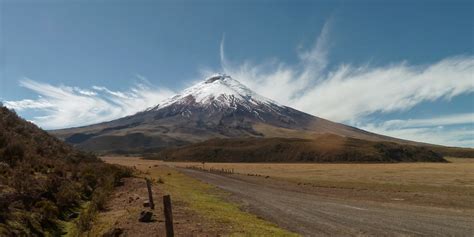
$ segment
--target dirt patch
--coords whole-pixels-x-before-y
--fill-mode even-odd
[[[94,222],[93,229],[84,236],[101,236],[107,233],[112,233],[114,229],[123,233],[119,236],[147,237],[152,236],[164,236],[166,235],[163,211],[163,202],[162,197],[165,194],[158,183],[154,182],[152,189],[154,197],[155,206],[154,210],[143,206],[143,203],[148,200],[147,190],[145,180],[141,178],[128,178],[124,180],[124,184],[116,189],[111,196],[109,201],[106,205],[106,210],[100,213]],[[228,231],[220,227],[218,227],[206,222],[205,219],[188,209],[185,204],[172,199],[173,208],[174,230],[176,236],[217,236]],[[139,222],[140,212],[145,210],[153,212],[152,221],[147,223],[143,222]]]

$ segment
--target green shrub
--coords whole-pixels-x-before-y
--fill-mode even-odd
[[[6,146],[7,144],[7,138],[4,133],[0,133],[0,148],[2,148]]]
[[[93,220],[97,212],[97,209],[95,205],[88,205],[88,207],[84,210],[81,213],[77,221],[77,228],[81,233],[86,231],[90,229],[91,227],[92,220]]]
[[[106,191],[102,188],[98,188],[94,194],[92,201],[93,205],[95,205],[98,211],[99,210],[105,210],[105,206],[109,192]]]
[[[57,206],[52,202],[48,200],[44,200],[37,202],[35,205],[35,207],[41,215],[42,223],[45,223],[50,222],[56,219],[59,215],[59,210]]]
[[[7,145],[4,151],[2,156],[0,157],[1,161],[5,162],[12,166],[13,166],[18,162],[22,160],[23,160],[25,153],[22,146],[20,144],[16,143],[11,143]]]
[[[56,202],[60,209],[65,209],[65,208],[77,205],[79,200],[81,199],[80,188],[77,184],[67,181],[62,183],[58,190],[58,192],[54,195],[56,200]]]

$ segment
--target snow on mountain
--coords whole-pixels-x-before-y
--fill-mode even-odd
[[[202,106],[208,106],[233,107],[237,103],[243,105],[247,105],[246,107],[253,105],[278,105],[278,103],[274,101],[257,94],[230,76],[223,74],[216,74],[191,87],[186,89],[181,93],[174,96],[166,100],[154,107],[147,110],[158,110],[174,104],[186,104],[193,103]]]

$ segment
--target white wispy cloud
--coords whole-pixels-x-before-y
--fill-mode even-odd
[[[24,79],[20,81],[20,85],[33,91],[40,96],[36,99],[26,99],[18,101],[6,101],[5,105],[18,111],[29,110],[36,110],[42,112],[43,115],[34,117],[32,121],[47,129],[60,128],[92,124],[115,119],[141,111],[156,104],[176,93],[166,88],[156,88],[143,79],[132,87],[125,91],[113,91],[101,86],[93,86],[89,89],[84,89],[76,87],[62,86],[55,86],[45,83],[38,82],[30,79]]]
[[[458,56],[445,59],[430,65],[418,66],[410,66],[405,63],[401,63],[383,67],[356,67],[349,65],[342,65],[334,71],[307,74],[308,71],[319,71],[307,69],[311,64],[303,67],[272,63],[274,70],[268,69],[269,65],[265,63],[260,65],[252,65],[245,63],[236,67],[225,66],[224,71],[246,84],[261,94],[277,101],[294,107],[306,112],[337,121],[345,122],[352,121],[375,112],[380,112],[384,113],[407,110],[422,102],[443,99],[448,100],[457,95],[474,92],[474,56]]]
[[[452,114],[427,118],[418,119],[390,120],[377,123],[358,123],[358,126],[363,129],[390,136],[402,138],[410,140],[428,143],[467,147],[474,147],[474,113],[461,113],[457,114]]]
[[[474,124],[474,113],[461,113],[459,114],[453,114],[435,117],[429,118],[418,119],[396,120],[390,120],[383,122],[383,127],[391,129],[411,128],[434,127],[456,125]]]
[[[474,56],[466,55],[449,57],[430,64],[420,65],[411,65],[407,62],[400,62],[382,66],[373,66],[369,65],[357,66],[346,64],[339,65],[333,69],[328,68],[329,62],[331,19],[323,27],[319,36],[313,46],[298,53],[299,62],[290,65],[274,59],[260,63],[253,63],[249,61],[238,63],[233,62],[225,57],[223,41],[220,48],[222,70],[247,85],[258,93],[284,104],[323,118],[359,126],[371,131],[401,138],[423,141],[431,141],[438,144],[465,145],[474,146],[474,141],[471,130],[473,121],[470,121],[471,126],[466,128],[469,132],[451,130],[430,126],[437,121],[443,120],[461,119],[458,115],[436,119],[411,120],[407,121],[401,120],[390,121],[385,124],[370,124],[364,123],[367,117],[376,113],[388,113],[405,111],[424,102],[431,102],[439,100],[450,100],[455,96],[474,92]],[[405,123],[414,127],[405,127],[396,129],[387,126],[401,125]],[[472,114],[465,114],[462,119],[472,118]],[[459,133],[466,135],[461,137]]]

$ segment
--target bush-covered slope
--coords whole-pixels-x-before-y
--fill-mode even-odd
[[[105,195],[121,177],[127,174],[126,170],[103,163],[93,155],[77,151],[70,146],[50,135],[33,124],[22,119],[13,112],[2,106],[0,110],[0,236],[57,236],[65,231],[60,227],[66,221],[70,221],[82,203],[89,203],[88,212],[92,212],[96,209],[101,208],[105,199]],[[80,215],[76,221],[80,228],[86,228],[88,221],[85,215]]]
[[[434,162],[446,162],[441,155],[426,148],[418,146],[404,145],[388,142],[375,142],[343,137],[335,135],[323,135],[313,139],[275,138],[250,138],[228,139],[214,139],[177,148],[171,148],[163,150],[156,155],[150,158],[167,160],[172,161],[196,161],[219,162],[419,162],[423,161]]]
[[[434,151],[439,153],[445,157],[449,157],[468,158],[474,158],[474,149],[472,148],[453,147],[437,146],[430,146],[428,147]]]

